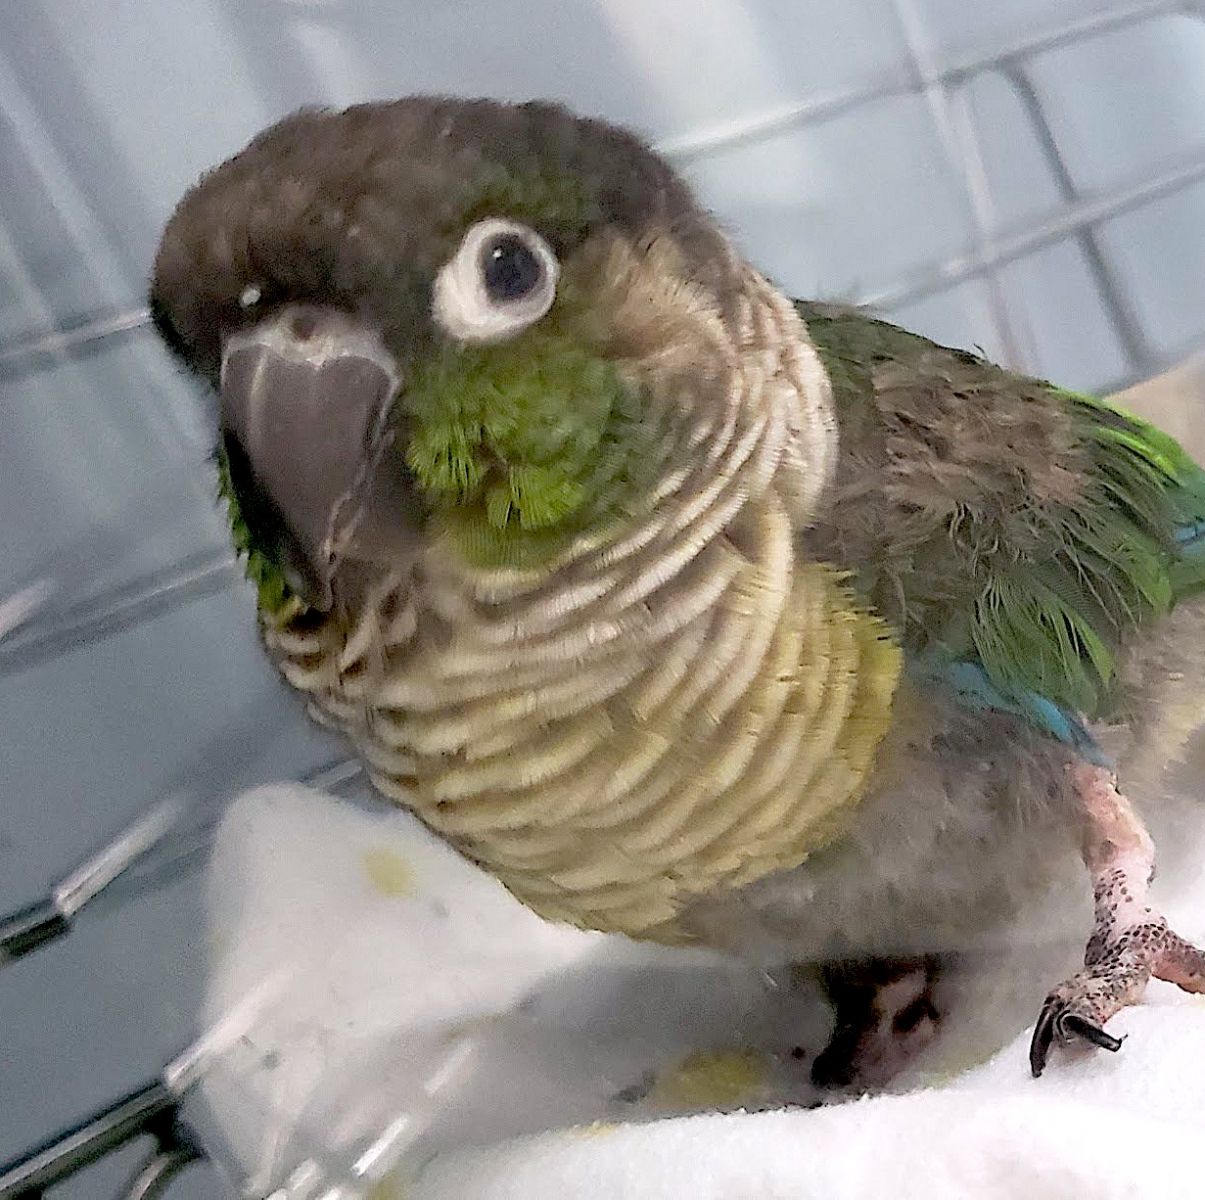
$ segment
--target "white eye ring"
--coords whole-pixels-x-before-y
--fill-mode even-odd
[[[257,284],[251,284],[243,289],[238,301],[240,307],[244,309],[249,309],[257,305],[262,298],[263,294],[263,290],[261,286]]]
[[[455,254],[440,270],[434,282],[433,315],[441,327],[457,340],[482,343],[502,340],[533,324],[549,311],[555,296],[560,267],[554,252],[540,235],[523,224],[500,218],[487,218],[470,227]]]

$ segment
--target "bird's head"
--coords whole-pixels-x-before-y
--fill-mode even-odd
[[[418,97],[338,111],[302,111],[267,130],[187,193],[165,231],[154,268],[150,307],[157,327],[171,349],[220,395],[220,465],[238,547],[247,553],[269,610],[293,595],[317,610],[330,609],[352,564],[391,564],[435,546],[476,566],[529,568],[552,560],[574,539],[614,527],[655,506],[705,407],[720,408],[731,366],[741,270],[726,241],[674,172],[635,136],[553,106]]]

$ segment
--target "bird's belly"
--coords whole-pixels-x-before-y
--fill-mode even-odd
[[[276,656],[286,677],[309,693],[316,710],[355,739],[376,785],[500,878],[519,898],[546,917],[598,929],[664,939],[679,937],[675,917],[694,896],[733,889],[800,861],[838,829],[858,800],[880,740],[888,727],[901,655],[878,620],[854,607],[834,571],[812,564],[794,564],[777,599],[757,564],[741,559],[718,600],[680,620],[658,641],[620,642],[604,653],[590,652],[588,630],[579,653],[514,653],[503,670],[499,651],[459,640],[426,641],[419,631],[385,670],[349,669],[346,649],[337,674]]]
[[[725,897],[703,899],[685,914],[684,922],[705,940],[766,961],[828,961],[847,958],[994,954],[1021,944],[1080,942],[1091,925],[1091,890],[1079,859],[1073,801],[1064,791],[1059,752],[1031,754],[1032,746],[988,738],[1004,750],[977,755],[941,743],[919,744],[893,732],[881,751],[891,768],[877,773],[841,838],[794,869],[769,875]]]

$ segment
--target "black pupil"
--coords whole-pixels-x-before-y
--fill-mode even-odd
[[[500,236],[489,243],[484,250],[482,267],[485,287],[490,297],[497,301],[517,300],[527,295],[537,286],[541,276],[541,264],[536,256],[519,237],[510,234]]]

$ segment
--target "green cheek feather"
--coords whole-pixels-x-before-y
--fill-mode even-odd
[[[658,432],[641,402],[611,364],[554,331],[534,330],[510,343],[448,348],[420,367],[401,400],[409,428],[407,463],[437,521],[450,532],[461,552],[477,566],[529,565],[561,547],[568,537],[631,512],[647,489]]]
[[[400,399],[399,416],[408,433],[406,461],[437,530],[447,535],[458,553],[476,567],[532,567],[557,554],[575,534],[609,525],[646,508],[665,444],[665,412],[652,411],[609,363],[554,332],[534,331],[510,344],[478,347],[450,347],[420,366]],[[217,451],[219,493],[226,504],[234,549],[245,561],[245,573],[257,588],[259,610],[272,620],[287,621],[305,606],[289,587],[269,548],[255,544],[236,495],[225,454]]]
[[[224,451],[219,448],[215,456],[217,466],[219,496],[226,506],[233,547],[239,557],[243,558],[246,577],[256,586],[258,609],[267,617],[280,622],[288,621],[305,607],[289,587],[281,570],[263,550],[255,546],[248,526],[243,516],[231,478],[229,464]]]

